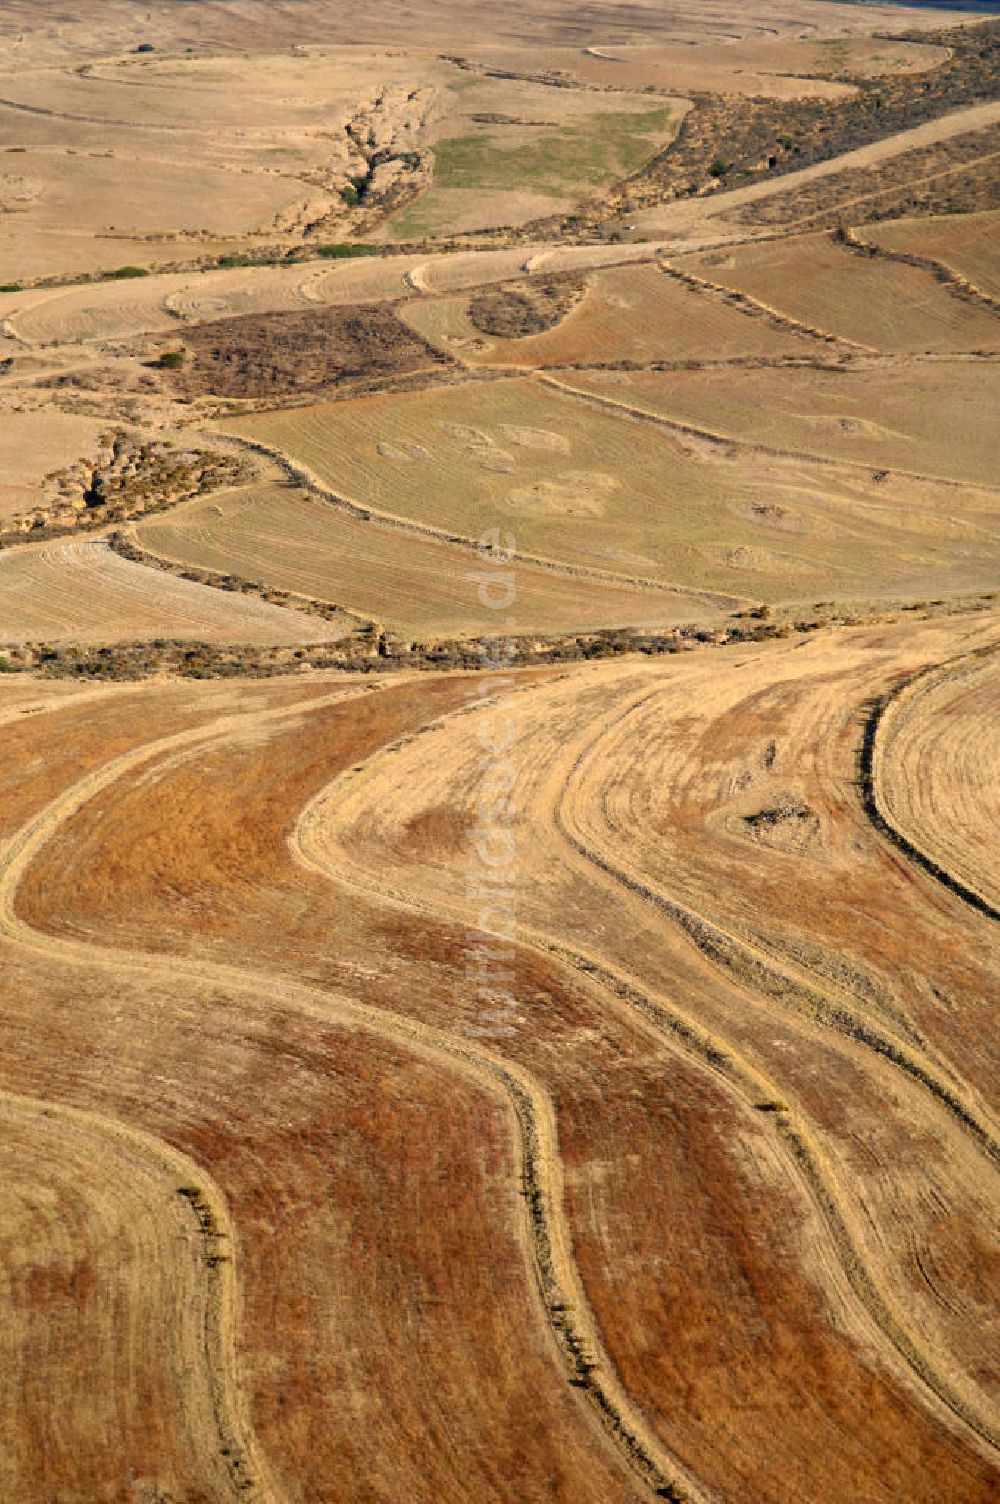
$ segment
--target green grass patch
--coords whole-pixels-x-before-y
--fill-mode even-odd
[[[435,146],[433,180],[426,194],[392,221],[396,238],[418,238],[433,231],[440,233],[448,231],[446,205],[436,202],[436,191],[472,190],[480,193],[528,191],[574,202],[638,170],[667,136],[674,111],[667,105],[648,110],[595,113],[571,124],[543,129],[535,139],[509,147],[498,146],[495,135],[487,131],[442,140]]]
[[[434,181],[441,187],[510,191],[529,185],[534,190],[562,195],[634,172],[650,155],[651,139],[665,133],[671,117],[670,106],[649,111],[604,113],[583,119],[579,124],[552,128],[532,142],[500,150],[486,133],[442,141],[435,150]]]

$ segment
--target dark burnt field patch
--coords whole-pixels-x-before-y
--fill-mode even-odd
[[[522,338],[554,328],[582,298],[587,290],[587,278],[575,273],[564,273],[538,282],[531,282],[513,287],[486,288],[471,299],[468,308],[469,319],[480,332],[496,338]]]
[[[392,309],[382,303],[258,315],[246,315],[186,327],[178,358],[159,365],[169,371],[168,381],[175,390],[187,397],[213,396],[238,399],[270,399],[309,394],[453,365],[451,359],[432,347],[398,319]]]

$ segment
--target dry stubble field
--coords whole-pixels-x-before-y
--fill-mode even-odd
[[[797,190],[822,196],[844,161],[785,172],[783,134],[904,98],[905,129],[838,137],[848,167],[905,176],[907,154],[989,126],[995,101],[935,94],[969,40],[938,13],[793,0],[783,7],[470,4],[334,7],[325,0],[10,3],[0,18],[0,715],[0,1504],[640,1504],[991,1504],[1000,1497],[1000,1371],[997,1366],[998,669],[997,254],[990,210],[796,231]],[[751,174],[714,177],[710,144],[678,194],[649,203],[648,187],[713,119],[738,133],[774,123]],[[517,646],[510,673],[471,672],[482,636],[501,662]],[[475,540],[494,529],[514,550],[488,570]]]

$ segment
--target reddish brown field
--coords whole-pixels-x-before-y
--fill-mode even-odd
[[[428,679],[262,720],[254,710],[211,741],[183,743],[117,775],[59,825],[59,843],[41,846],[20,880],[10,941],[22,988],[41,960],[85,981],[89,1013],[116,954],[116,989],[131,987],[130,953],[158,996],[155,1034],[128,1047],[158,1057],[154,1130],[194,1157],[225,1193],[235,1227],[243,1314],[239,1376],[257,1442],[277,1476],[327,1488],[338,1447],[356,1447],[336,1497],[355,1498],[375,1455],[387,1466],[386,1487],[462,1497],[433,1427],[444,1394],[466,1467],[479,1468],[473,1496],[524,1498],[523,1478],[541,1476],[529,1439],[555,1424],[566,1440],[565,1487],[606,1498],[616,1453],[584,1391],[568,1389],[532,1278],[509,1109],[466,1057],[477,1008],[465,975],[460,896],[469,779],[462,680]],[[518,701],[532,774],[525,779],[525,924],[515,963],[523,1022],[487,1052],[515,1068],[556,1115],[550,1220],[581,1284],[573,1315],[598,1351],[591,1382],[612,1395],[666,1478],[689,1475],[706,1497],[748,1490],[758,1497],[985,1500],[996,1479],[976,1452],[994,1381],[975,1356],[973,1324],[992,1276],[975,1193],[988,1160],[953,1113],[890,1062],[758,981],[738,956],[720,968],[634,891],[609,888],[610,873],[579,856],[590,839],[617,865],[614,825],[591,832],[593,813],[614,808],[569,753],[608,722],[615,736],[646,742],[628,707],[650,717],[674,690],[689,702],[695,661],[672,668],[590,670],[526,681]],[[942,628],[908,653],[901,633],[819,656],[759,651],[751,680],[764,736],[803,735],[853,764],[867,675],[849,690],[856,664],[878,663],[883,680],[941,650]],[[829,999],[864,997],[876,1024],[940,1074],[954,1065],[914,995],[880,996],[877,948],[864,942],[830,974],[818,888],[814,954],[781,944],[780,908],[772,904],[771,935],[748,933],[730,907],[717,919],[759,958],[772,941],[783,975]],[[654,884],[671,849],[671,900],[689,904],[683,841],[709,857],[714,835],[659,778],[661,813],[627,857]],[[870,846],[881,885],[898,883],[901,917],[933,913],[939,897],[842,804],[842,773],[821,775],[821,810]],[[927,968],[967,1021],[961,1099],[974,1105],[987,1078],[976,980],[937,954]],[[185,1025],[162,999],[172,969],[205,1017],[197,1069],[185,1055]],[[287,846],[304,803],[343,769],[340,792],[301,827],[305,855],[327,863],[333,880],[299,864]],[[386,1031],[319,1025],[324,996],[334,1021],[345,996],[383,1012]],[[739,835],[772,882],[795,853]],[[824,704],[844,704],[844,734],[832,738],[808,699],[814,682]],[[846,841],[833,888],[873,881]],[[463,1345],[454,1322],[459,1304],[492,1339]],[[347,1387],[364,1410],[351,1423],[328,1407]],[[168,1127],[180,1072],[191,1100],[181,1123]],[[334,1359],[324,1336],[328,1330],[356,1332]],[[614,741],[603,741],[596,768],[617,766]],[[384,1277],[351,1251],[377,1247]],[[754,1110],[771,1093],[789,1103],[779,1114]],[[498,1405],[520,1450],[494,1432]],[[709,701],[683,734],[706,734]],[[572,956],[600,956],[587,982]],[[406,1065],[398,1028],[417,1028]],[[489,1291],[462,1282],[488,1265]],[[815,1183],[792,1148],[808,1144]],[[385,777],[397,788],[391,808],[378,792]],[[497,1352],[517,1354],[506,1380]],[[247,1021],[227,1043],[236,1007]],[[293,1293],[309,1285],[308,1317]],[[679,1007],[696,1033],[676,1032]],[[597,917],[615,905],[614,932]],[[920,1164],[909,1153],[919,1120]],[[947,1368],[929,1361],[947,1342]],[[417,1450],[397,1444],[402,1424]]]

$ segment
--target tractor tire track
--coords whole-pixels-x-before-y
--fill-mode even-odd
[[[406,1045],[440,1066],[459,1071],[504,1101],[513,1120],[525,1206],[526,1242],[532,1253],[532,1277],[544,1310],[544,1317],[568,1381],[577,1388],[637,1477],[653,1496],[680,1504],[713,1504],[678,1461],[668,1457],[613,1377],[595,1378],[595,1367],[613,1373],[586,1312],[585,1298],[572,1260],[571,1241],[562,1210],[562,1175],[553,1107],[546,1091],[528,1072],[477,1045],[401,1015],[361,1003],[347,995],[232,966],[107,947],[45,934],[22,921],[16,913],[17,890],[31,862],[78,810],[125,775],[170,753],[216,744],[237,728],[241,734],[262,724],[300,717],[321,706],[352,697],[349,690],[309,704],[223,719],[213,725],[177,733],[117,757],[61,794],[10,839],[0,855],[0,937],[32,954],[123,976],[150,978],[175,986],[179,980],[214,985],[260,1004],[276,1000],[323,1024],[332,1019]],[[228,1413],[239,1412],[235,1380],[221,1373],[217,1381],[226,1394]],[[241,1484],[243,1498],[274,1504],[277,1494]]]
[[[944,1422],[959,1426],[987,1455],[1000,1449],[1000,1433],[949,1385],[891,1307],[867,1267],[850,1228],[851,1219],[836,1191],[836,1176],[814,1136],[784,1108],[772,1114],[788,1171],[819,1213],[828,1235],[836,1264],[878,1338],[886,1359],[898,1358],[924,1404]],[[610,1000],[653,1027],[656,1034],[708,1069],[736,1095],[744,1111],[759,1111],[761,1101],[780,1100],[780,1087],[722,1037],[711,1033],[684,1011],[588,951],[567,945],[548,933],[519,922],[517,935],[521,944],[560,962]],[[294,852],[307,866],[400,912],[454,924],[453,911],[392,888],[383,878],[330,862],[317,835],[327,805],[333,805],[340,789],[368,773],[413,739],[413,735],[382,747],[363,763],[333,781],[305,807],[291,838]],[[584,865],[672,915],[685,912],[576,838],[557,815],[557,828]],[[467,707],[447,712],[421,728],[421,737],[468,713]],[[585,745],[569,772],[567,784],[597,743]],[[973,1118],[971,1127],[982,1135],[992,1159],[996,1142]],[[624,713],[637,709],[649,696],[643,692]],[[789,981],[774,968],[768,968],[785,985]],[[608,718],[612,725],[621,717],[618,711]],[[965,1107],[955,1102],[960,1122]],[[612,728],[610,724],[597,736],[597,742]],[[747,983],[737,978],[736,985],[745,990]]]

